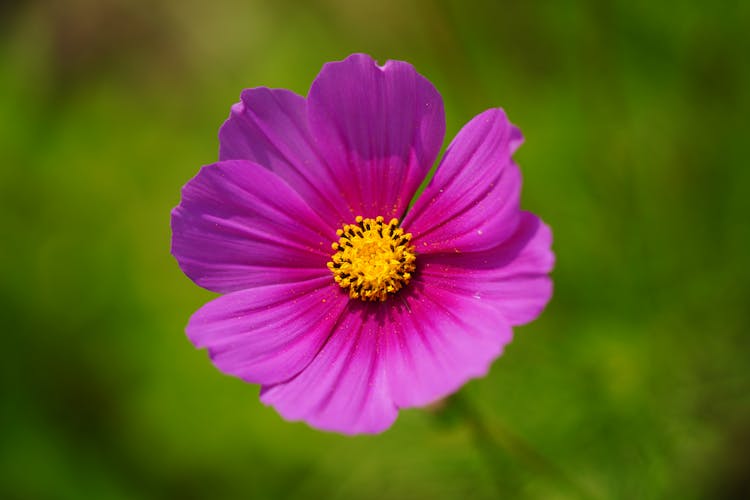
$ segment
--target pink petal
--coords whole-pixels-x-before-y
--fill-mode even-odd
[[[316,357],[299,375],[285,383],[263,387],[260,398],[265,404],[272,405],[286,420],[303,420],[316,428],[348,434],[381,432],[390,426],[397,416],[397,410],[391,399],[381,354],[384,340],[382,326],[384,315],[382,304],[368,304],[350,300],[348,309],[341,317],[329,340]]]
[[[348,300],[331,278],[325,277],[298,283],[257,287],[228,294],[213,300],[197,311],[191,318],[186,331],[191,341],[199,348],[207,348],[214,364],[221,372],[241,378],[247,382],[268,384],[277,383],[293,377],[308,365],[328,338]]]
[[[348,434],[381,432],[390,426],[396,418],[397,407],[420,406],[450,394],[472,378],[485,375],[492,361],[499,356],[504,345],[511,340],[512,332],[501,311],[488,301],[432,286],[428,278],[416,278],[405,292],[384,303],[363,303],[351,300],[328,341],[314,360],[296,378],[274,385],[264,386],[260,396],[263,402],[273,406],[287,420],[302,420],[314,427]]]
[[[520,212],[519,203],[521,180],[519,169],[511,160],[511,156],[523,140],[520,131],[509,122],[503,110],[491,109],[475,117],[461,130],[448,148],[434,177],[405,218],[403,226],[413,234],[418,253],[431,253],[453,251],[479,251],[497,246],[515,231]]]
[[[310,129],[316,140],[317,148],[327,161],[345,203],[353,215],[394,217],[400,218],[417,189],[431,167],[440,149],[444,135],[445,123],[442,99],[430,82],[416,72],[412,66],[404,62],[390,61],[380,68],[368,55],[354,54],[343,61],[326,64],[312,85],[308,97],[308,106]]]
[[[241,101],[233,106],[229,117],[220,129],[220,160],[243,159],[252,161],[275,172],[306,200],[310,207],[325,219],[337,227],[349,222],[352,217],[345,204],[340,201],[339,188],[316,150],[308,128],[306,99],[292,92],[281,89],[256,88],[244,90],[241,95]]]
[[[205,167],[182,189],[182,202],[172,211],[172,252],[185,274],[202,287],[223,293],[260,285],[298,281],[320,276],[330,276],[326,263],[330,257],[330,243],[336,239],[335,227],[324,223],[293,189],[274,173],[251,162],[236,160],[216,163]]]
[[[493,303],[512,326],[530,322],[538,316],[547,304],[552,294],[552,282],[548,275],[554,264],[554,255],[551,250],[552,234],[548,226],[532,213],[523,212],[516,233],[501,245],[493,249],[481,252],[436,254],[420,256],[420,272],[424,280],[433,286],[443,288],[457,294],[479,297],[486,302]]]
[[[409,285],[409,291],[393,301],[387,324],[383,327],[385,340],[383,348],[384,364],[394,402],[400,407],[421,406],[451,394],[472,378],[485,376],[491,363],[501,354],[503,347],[512,339],[512,331],[501,312],[490,303],[481,298],[432,286],[430,276],[420,276]]]

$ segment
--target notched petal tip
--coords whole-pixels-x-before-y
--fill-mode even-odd
[[[342,200],[354,213],[401,217],[417,189],[434,163],[443,141],[445,129],[445,119],[442,99],[432,84],[409,64],[401,61],[389,61],[380,67],[369,55],[353,54],[342,61],[326,63],[312,84],[308,96],[308,117],[311,133],[316,141],[316,145],[328,164],[332,176],[337,179]]]
[[[511,122],[506,111],[501,107],[487,109],[471,120],[482,119],[487,123],[498,122],[499,127],[506,129],[508,149],[511,156],[515,153],[520,146],[525,142],[525,138],[522,133],[519,127]]]
[[[273,391],[276,386],[261,386],[260,399],[262,404],[272,408],[284,421],[304,424],[315,430],[349,436],[381,434],[391,428],[397,419],[399,409],[393,404],[391,413],[382,418],[368,421],[351,423],[338,421],[334,418],[324,415],[302,416],[297,412],[286,407],[278,405],[273,401]]]

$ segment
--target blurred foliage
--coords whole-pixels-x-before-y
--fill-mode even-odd
[[[68,0],[0,3],[0,211],[2,274],[0,286],[5,358],[0,365],[0,497],[9,499],[154,498],[436,498],[750,498],[749,235],[750,2],[551,1],[528,2],[398,1],[185,1]],[[469,383],[445,408],[403,411],[394,427],[383,435],[348,438],[285,422],[257,400],[258,388],[221,375],[183,336],[186,318],[212,296],[186,280],[169,254],[169,211],[178,201],[180,186],[217,156],[217,130],[242,88],[261,85],[290,88],[304,94],[323,63],[358,51],[411,62],[441,90],[446,103],[449,139],[475,113],[502,105],[527,138],[517,157],[525,175],[524,206],[542,215],[556,232],[555,298],[539,321],[524,327],[486,378]]]

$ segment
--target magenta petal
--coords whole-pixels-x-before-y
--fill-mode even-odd
[[[318,148],[330,167],[340,189],[340,193],[352,214],[374,217],[378,215],[400,218],[417,189],[436,159],[444,137],[445,123],[442,99],[430,82],[416,72],[412,66],[404,62],[390,61],[380,68],[368,55],[354,54],[343,61],[326,64],[311,87],[308,98],[308,107],[310,127]]]
[[[211,290],[223,293],[260,285],[298,281],[320,276],[331,276],[325,264],[330,258],[330,245],[335,237],[335,228],[322,221],[297,193],[273,172],[247,161],[226,161],[204,167],[182,190],[182,202],[172,211],[172,252],[184,272],[199,285]]]
[[[220,129],[220,160],[243,159],[252,161],[275,172],[306,200],[313,210],[336,226],[351,221],[351,215],[345,205],[340,202],[339,190],[315,148],[308,126],[306,100],[293,92],[281,89],[255,88],[244,90],[241,95],[241,101],[233,106],[229,117]]]
[[[422,406],[452,393],[472,378],[484,376],[493,360],[501,354],[503,348],[512,338],[511,328],[500,311],[481,298],[432,286],[430,276],[420,277],[409,286],[414,288],[404,295],[403,302],[394,302],[386,329],[386,340],[383,350],[385,368],[388,374],[389,386],[395,403],[400,407]]]
[[[551,250],[552,236],[550,229],[533,214],[522,211],[521,220],[515,233],[499,247],[484,252],[435,254],[422,256],[420,271],[425,281],[436,287],[444,288],[458,294],[480,297],[486,302],[491,303],[499,310],[511,325],[524,324],[536,318],[547,304],[552,294],[552,282],[548,275],[554,264],[554,255]]]
[[[330,279],[326,277],[298,283],[257,287],[228,294],[209,302],[192,316],[186,330],[189,338],[197,347],[207,348],[213,362],[220,371],[252,383],[272,384],[287,380],[301,371],[313,358],[327,339],[347,303],[347,298]]]
[[[263,387],[260,398],[265,404],[272,405],[286,420],[303,420],[312,426],[321,429],[349,434],[381,432],[390,426],[397,416],[397,410],[391,399],[382,357],[383,333],[381,329],[383,309],[382,304],[365,304],[349,300],[349,308],[342,316],[329,340],[316,357],[299,375],[285,383]]]
[[[406,216],[403,226],[413,234],[418,253],[429,253],[453,251],[477,251],[495,247],[512,234],[515,230],[520,213],[519,204],[521,176],[518,168],[510,158],[522,141],[521,132],[509,122],[503,110],[491,109],[480,114],[466,124],[449,146],[433,179]]]

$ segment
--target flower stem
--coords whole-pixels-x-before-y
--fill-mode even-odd
[[[522,438],[494,419],[491,426],[487,424],[478,410],[468,397],[460,392],[448,398],[448,407],[462,418],[471,431],[479,453],[488,465],[493,480],[498,491],[503,497],[518,498],[523,492],[526,476],[533,475],[528,479],[544,478],[553,481],[556,486],[563,487],[577,498],[589,499],[593,496],[572,479],[558,466],[546,458]]]

